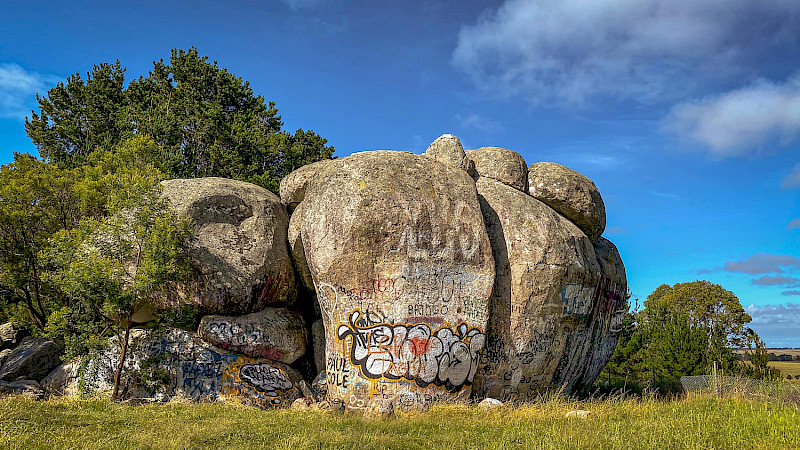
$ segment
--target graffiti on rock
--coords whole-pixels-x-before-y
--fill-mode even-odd
[[[287,391],[293,388],[293,383],[277,368],[265,363],[259,364],[245,364],[240,369],[240,378],[245,381],[267,396],[273,397],[277,397],[281,391]]]
[[[463,386],[471,384],[478,366],[479,352],[484,347],[485,335],[477,328],[470,328],[463,322],[454,329],[443,327],[432,331],[427,323],[406,324],[398,323],[373,323],[363,318],[361,310],[354,310],[349,316],[349,323],[340,324],[337,331],[338,339],[344,342],[350,338],[350,363],[359,368],[364,377],[373,380],[383,378],[391,380],[410,380],[423,389],[431,385],[442,386],[451,392],[459,391]]]
[[[591,306],[594,293],[594,287],[585,287],[580,284],[572,283],[568,283],[561,291],[561,299],[564,304],[564,314],[571,315],[575,315],[579,317],[583,317],[587,315]]]

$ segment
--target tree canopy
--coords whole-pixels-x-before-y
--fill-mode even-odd
[[[125,71],[120,62],[97,64],[84,80],[78,72],[37,98],[41,110],[27,118],[25,125],[28,134],[45,160],[70,168],[87,164],[88,155],[95,150],[109,150],[134,135],[149,136],[157,146],[158,168],[170,178],[217,176],[253,182],[277,193],[279,180],[291,171],[307,163],[331,158],[334,150],[325,139],[310,131],[299,129],[293,134],[283,130],[283,123],[274,102],[266,103],[263,97],[255,94],[249,84],[193,49],[172,51],[169,61],[158,60],[146,77],[139,77],[125,86]]]

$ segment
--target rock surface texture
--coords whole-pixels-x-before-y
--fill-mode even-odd
[[[484,147],[479,149],[466,151],[466,156],[473,162],[475,171],[477,176],[489,178],[499,181],[516,189],[523,192],[527,192],[528,174],[528,169],[526,163],[521,155],[511,150],[497,147]]]
[[[30,335],[29,330],[18,323],[12,322],[8,322],[0,325],[0,350],[10,349],[16,347],[21,342],[23,338]]]
[[[541,162],[529,166],[528,183],[530,195],[542,201],[574,223],[594,242],[600,237],[605,228],[606,222],[605,206],[598,190],[592,181],[582,175],[559,164],[550,162]]]
[[[162,182],[163,194],[177,211],[191,219],[194,225],[194,234],[189,253],[198,279],[175,303],[186,303],[197,306],[202,313],[243,314],[258,311],[269,305],[291,303],[296,295],[295,275],[288,252],[287,238],[288,214],[276,196],[263,188],[249,183],[219,178],[199,178],[195,179],[175,179]]]
[[[390,400],[402,408],[469,398],[488,319],[488,301],[494,279],[494,263],[472,178],[464,171],[406,152],[376,151],[357,154],[329,163],[306,190],[301,228],[303,244],[323,316],[326,339],[328,399],[342,399],[349,408],[363,409],[376,394]]]
[[[127,359],[120,386],[120,393],[123,398],[151,398],[166,400],[176,396],[197,400],[211,400],[235,398],[245,403],[267,409],[290,406],[293,401],[302,395],[296,384],[303,378],[296,370],[284,364],[268,359],[256,359],[229,352],[210,345],[186,331],[176,330],[157,332],[138,330],[132,337],[132,353]],[[84,390],[90,392],[109,392],[113,386],[114,372],[119,356],[119,347],[112,344],[107,350],[89,361],[84,374]]]
[[[469,159],[466,154],[460,141],[457,137],[450,134],[445,134],[436,139],[427,149],[424,155],[434,160],[450,166],[459,169],[469,172],[473,172],[473,168]]]
[[[307,186],[325,166],[329,164],[332,160],[323,160],[310,164],[306,165],[292,172],[281,180],[279,190],[281,201],[291,213],[302,201],[304,198]]]
[[[266,358],[290,364],[306,352],[306,325],[299,313],[283,308],[267,308],[262,311],[242,316],[232,316],[210,315],[203,317],[198,328],[198,334],[205,341],[226,350],[254,358]]]
[[[60,357],[64,350],[63,345],[53,340],[28,336],[21,341],[6,358],[0,370],[0,380],[12,382],[19,378],[41,381],[52,370],[60,364]]]

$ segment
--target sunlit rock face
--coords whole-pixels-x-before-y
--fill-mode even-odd
[[[329,163],[308,185],[302,205],[301,232],[305,255],[315,286],[325,326],[328,397],[341,399],[351,408],[364,408],[375,395],[393,401],[400,408],[426,407],[433,403],[469,399],[488,320],[488,302],[494,280],[494,261],[472,178],[465,171],[434,159],[402,152],[378,151],[357,154]]]

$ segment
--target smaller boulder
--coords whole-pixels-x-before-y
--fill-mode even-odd
[[[37,399],[42,399],[45,394],[39,383],[34,380],[24,379],[11,382],[0,381],[0,395],[4,394],[11,395],[11,394],[20,395]]]
[[[10,322],[0,325],[0,350],[8,349],[16,347],[22,340],[24,338],[30,335],[30,331],[21,324],[14,322]]]
[[[602,235],[606,225],[606,213],[604,204],[599,191],[592,181],[583,175],[559,164],[550,162],[540,162],[530,166],[528,174],[528,191],[530,195],[546,204],[574,223],[579,228],[594,242]]]
[[[394,414],[394,405],[390,400],[374,398],[375,399],[370,400],[364,411],[364,417],[371,420],[381,420],[391,418]]]
[[[41,383],[41,386],[48,395],[61,396],[73,396],[79,394],[78,383],[78,368],[80,360],[76,358],[75,360],[60,365],[44,378]]]
[[[518,153],[512,150],[496,147],[485,147],[474,150],[470,150],[466,151],[466,155],[474,164],[476,175],[497,180],[522,192],[527,192],[528,174],[528,170],[527,165],[523,157]]]
[[[591,414],[590,411],[584,410],[572,410],[568,412],[567,412],[565,417],[570,418],[578,418],[585,419],[589,418]]]
[[[312,409],[332,413],[342,413],[345,409],[345,405],[343,401],[339,399],[332,399],[330,400],[324,400],[319,402],[312,405]]]
[[[53,340],[28,336],[8,355],[0,371],[0,380],[11,381],[22,377],[29,379],[40,381],[61,363],[60,356],[64,350],[63,345]]]
[[[482,401],[478,403],[478,407],[482,410],[488,410],[496,408],[502,406],[503,402],[499,400],[492,398],[486,397]]]
[[[459,138],[450,134],[444,134],[431,143],[425,152],[425,156],[453,167],[469,172],[471,168],[470,161],[467,157]]]
[[[262,311],[242,316],[231,316],[209,315],[202,318],[198,330],[200,337],[207,342],[230,351],[255,358],[266,358],[290,364],[306,352],[306,333],[305,322],[299,313],[283,308],[267,308]]]
[[[302,397],[293,401],[290,407],[291,410],[295,410],[304,411],[310,410],[312,406],[315,402],[311,399],[306,397]]]
[[[325,370],[321,370],[312,382],[312,386],[319,395],[323,398],[327,393],[327,374]]]

